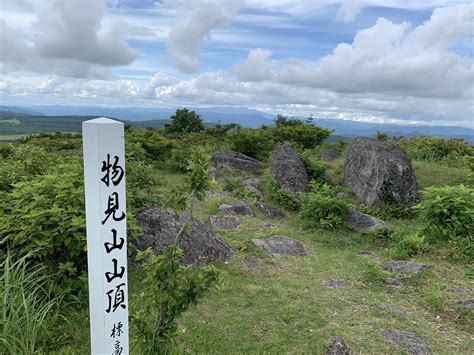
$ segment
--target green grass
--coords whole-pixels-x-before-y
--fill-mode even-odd
[[[413,160],[412,163],[418,182],[421,188],[432,186],[439,186],[463,184],[466,186],[474,187],[474,172],[468,168],[449,167],[440,163],[417,160]]]

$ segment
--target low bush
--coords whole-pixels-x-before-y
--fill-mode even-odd
[[[422,136],[408,139],[402,139],[398,141],[398,145],[405,149],[412,159],[443,162],[451,166],[463,166],[468,165],[468,161],[464,158],[474,157],[474,148],[465,143],[463,139],[452,139],[433,137],[426,137]]]
[[[275,126],[272,130],[274,142],[281,143],[289,142],[294,144],[303,149],[311,149],[322,143],[331,133],[329,130],[322,128],[313,124],[313,119],[309,118],[305,120],[278,115],[274,120]]]
[[[133,309],[131,316],[133,323],[137,330],[138,341],[136,345],[140,349],[140,353],[149,354],[164,354],[171,353],[174,348],[173,339],[177,331],[177,317],[204,296],[206,292],[215,286],[219,279],[219,272],[212,266],[197,268],[190,266],[185,266],[181,264],[182,251],[179,246],[175,245],[165,249],[161,255],[156,255],[151,248],[138,253],[137,260],[143,262],[142,266],[141,291],[132,299]]]
[[[390,257],[397,259],[407,259],[414,256],[418,255],[424,252],[427,248],[427,244],[424,236],[416,232],[405,236],[401,238],[395,246],[395,247],[390,250]]]
[[[256,159],[264,160],[267,159],[269,154],[273,147],[274,143],[271,130],[270,128],[262,129],[264,128],[256,129],[243,128],[229,135],[232,145],[232,150],[236,151]]]
[[[303,195],[300,216],[304,227],[309,229],[316,228],[325,228],[330,229],[340,227],[345,225],[345,221],[349,205],[346,201],[338,199],[335,196],[337,190],[326,184],[313,184],[311,192]]]
[[[474,189],[460,185],[458,186],[431,187],[422,191],[423,200],[413,208],[419,212],[421,220],[424,221],[423,232],[428,242],[442,242],[452,250],[451,254],[455,255],[458,258],[464,258],[472,260],[474,257]]]
[[[313,150],[305,150],[302,155],[307,173],[310,180],[313,180],[319,183],[326,183],[326,166],[321,163],[315,160],[314,157],[315,154]]]

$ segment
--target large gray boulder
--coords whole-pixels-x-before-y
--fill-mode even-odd
[[[419,187],[409,158],[405,151],[388,142],[384,142],[369,138],[361,137],[352,140],[348,145],[345,152],[345,158],[342,181],[344,185],[349,186],[359,200],[369,207],[377,207],[386,204],[392,204],[411,205],[416,203],[420,200]]]
[[[183,213],[178,217],[172,209],[164,210],[157,207],[144,211],[137,216],[137,222],[143,229],[143,237],[135,244],[139,250],[144,250],[150,246],[158,255],[167,247],[172,245],[176,242],[178,242],[183,251],[182,261],[186,264],[200,265],[204,265],[217,260],[228,260],[233,256],[234,252],[231,246],[215,235],[210,227],[197,217],[192,217],[191,230],[185,229],[176,241],[176,237],[181,229],[183,223],[190,221],[191,215]]]
[[[304,162],[297,152],[292,147],[289,143],[285,143],[274,148],[270,156],[269,163],[272,176],[275,180],[280,188],[296,195],[302,192],[309,192],[309,179],[305,167]]]
[[[230,151],[225,151],[223,152],[217,152],[213,154],[212,158],[214,162],[217,166],[224,166],[229,168],[234,169],[240,170],[248,172],[258,172],[263,168],[264,164],[257,160],[238,152]]]

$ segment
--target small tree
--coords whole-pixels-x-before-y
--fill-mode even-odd
[[[203,297],[207,291],[214,287],[219,279],[219,272],[212,266],[198,268],[191,266],[185,266],[181,263],[182,251],[177,243],[165,249],[161,255],[156,255],[153,250],[149,248],[137,254],[137,260],[143,260],[141,277],[142,281],[142,291],[134,300],[134,310],[132,318],[138,331],[139,339],[139,346],[142,353],[149,354],[167,354],[173,351],[173,338],[177,331],[176,318]],[[190,206],[191,218],[182,227],[175,239],[177,241],[179,236],[192,221],[193,205],[195,200],[202,200],[205,196],[205,192],[210,189],[211,176],[208,170],[210,163],[210,158],[202,148],[197,148],[188,160],[187,175],[184,186],[173,193],[169,202],[178,211],[188,208],[187,200],[191,200]]]
[[[186,108],[181,109],[177,109],[175,115],[171,116],[172,124],[165,124],[165,130],[170,133],[177,133],[179,134],[195,132],[200,132],[204,130],[204,126],[203,121],[199,114],[194,111],[190,111]]]

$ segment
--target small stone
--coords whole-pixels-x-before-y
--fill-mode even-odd
[[[429,264],[421,264],[411,261],[402,261],[390,261],[385,263],[383,268],[387,271],[396,272],[408,276],[412,276],[420,274],[426,270],[432,268],[433,266]]]
[[[252,242],[257,247],[267,250],[272,258],[279,258],[283,256],[305,256],[306,252],[303,244],[299,241],[283,235],[278,235],[267,238],[261,239],[253,239]]]
[[[255,217],[255,215],[250,205],[241,203],[239,204],[233,205],[223,204],[219,205],[219,210],[225,215],[240,215],[248,217]]]
[[[448,289],[449,292],[457,294],[465,294],[470,292],[470,290],[466,288],[457,286],[453,286]]]
[[[396,316],[401,318],[405,318],[406,314],[406,312],[402,309],[388,304],[382,303],[381,303],[376,306],[380,309],[380,310],[386,313],[389,313]]]
[[[375,253],[372,251],[359,251],[357,254],[357,256],[368,257],[370,256],[374,256]]]
[[[267,217],[271,219],[278,219],[285,218],[286,214],[281,210],[277,208],[261,202],[258,202],[256,205],[259,210]]]
[[[344,279],[332,279],[328,280],[324,280],[323,283],[325,286],[332,289],[337,288],[343,288],[347,286],[347,281]]]
[[[327,355],[348,355],[352,354],[350,349],[347,345],[344,339],[340,337],[336,337],[334,338],[333,338],[325,353]]]
[[[246,268],[251,269],[257,269],[261,267],[263,263],[262,260],[253,258],[244,258],[242,261],[243,264]]]
[[[386,278],[384,281],[385,284],[391,286],[402,286],[402,282],[400,280],[393,278]]]
[[[240,221],[235,217],[231,216],[211,216],[210,219],[211,226],[217,229],[221,229],[228,230],[236,229],[240,225]]]
[[[399,347],[403,349],[409,353],[415,355],[423,355],[432,354],[429,346],[425,341],[421,339],[415,334],[411,332],[402,330],[391,329],[383,331],[387,340],[394,345]]]
[[[467,299],[469,300],[464,300],[455,302],[454,307],[459,311],[470,311],[474,310],[474,299]]]

